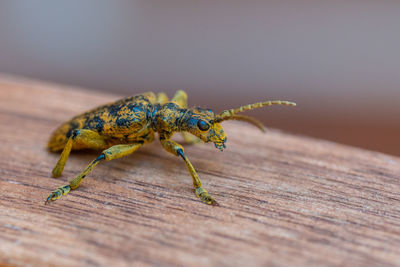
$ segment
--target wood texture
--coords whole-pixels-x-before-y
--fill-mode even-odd
[[[228,136],[227,148],[223,154],[209,144],[185,146],[187,154],[198,171],[205,187],[218,201],[221,206],[213,207],[203,204],[194,196],[191,179],[182,160],[165,152],[157,141],[128,157],[100,164],[85,180],[80,188],[50,205],[43,204],[50,191],[63,184],[86,166],[99,153],[95,152],[72,153],[62,177],[54,179],[49,175],[59,156],[44,149],[49,135],[60,123],[83,111],[118,98],[63,86],[24,80],[7,79],[3,77],[0,82],[0,264],[10,265],[55,266],[123,266],[142,265],[181,266],[220,265],[243,266],[334,265],[361,266],[400,265],[400,158],[345,146],[325,141],[290,135],[273,129],[264,134],[253,127],[234,122],[223,123]]]

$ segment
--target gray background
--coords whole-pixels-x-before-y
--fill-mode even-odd
[[[15,74],[127,95],[148,91],[164,91],[171,95],[179,88],[189,92],[189,103],[219,110],[268,99],[292,100],[299,104],[296,108],[271,108],[252,112],[269,126],[400,155],[399,101],[400,97],[400,1],[303,1],[299,0],[277,1],[180,1],[176,0],[144,1],[5,1],[0,1],[0,72]]]

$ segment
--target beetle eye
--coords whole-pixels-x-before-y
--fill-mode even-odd
[[[208,130],[210,126],[204,121],[203,120],[199,120],[197,124],[198,128],[202,131],[206,131]]]

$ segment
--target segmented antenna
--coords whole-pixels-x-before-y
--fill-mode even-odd
[[[237,112],[238,113],[250,110],[257,108],[260,108],[266,106],[277,105],[296,106],[296,103],[287,101],[274,100],[272,101],[260,102],[243,106],[239,107],[240,108],[226,110],[217,115],[214,120],[216,122],[220,122],[226,120],[233,119],[233,118]]]
[[[253,125],[260,129],[263,133],[264,131],[265,133],[266,129],[262,122],[261,122],[255,118],[249,116],[241,115],[234,115],[229,119],[235,120],[244,121]]]

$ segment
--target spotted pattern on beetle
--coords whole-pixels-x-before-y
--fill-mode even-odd
[[[187,94],[180,89],[170,101],[164,92],[157,95],[151,92],[125,98],[109,104],[101,106],[72,118],[54,131],[48,143],[48,149],[53,152],[62,151],[59,159],[52,172],[53,177],[59,177],[63,171],[71,150],[90,149],[103,150],[99,156],[95,159],[80,173],[66,185],[62,186],[51,192],[46,201],[48,203],[58,199],[67,194],[72,190],[78,188],[83,179],[87,176],[96,165],[105,160],[107,161],[119,158],[131,154],[142,146],[151,142],[155,139],[155,133],[158,133],[160,142],[163,148],[172,154],[182,158],[192,178],[196,196],[204,203],[212,205],[218,205],[212,196],[203,188],[199,177],[193,166],[185,154],[183,146],[171,140],[172,135],[176,132],[180,132],[187,143],[211,142],[221,151],[226,148],[227,137],[220,123],[226,120],[238,120],[250,123],[264,131],[265,129],[261,122],[254,118],[237,114],[245,111],[272,105],[279,105],[296,106],[294,102],[276,100],[260,102],[233,109],[225,110],[216,115],[211,109],[197,107],[193,108],[187,108]]]

